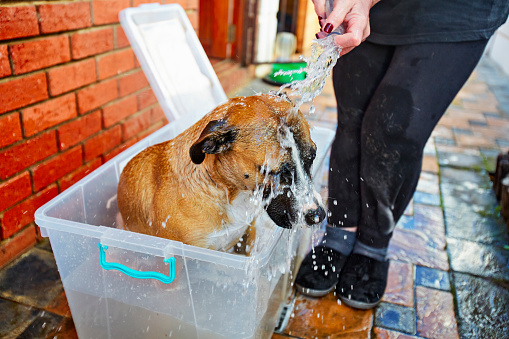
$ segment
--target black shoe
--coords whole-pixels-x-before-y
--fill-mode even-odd
[[[339,280],[339,274],[348,256],[340,253],[323,245],[319,245],[307,254],[302,263],[298,272],[295,282],[296,287],[299,292],[306,295],[314,297],[319,297],[324,296],[334,289]]]
[[[325,295],[332,291],[338,282],[339,278],[339,274],[353,248],[355,241],[355,233],[347,231],[338,227],[327,226],[325,235],[320,245],[315,247],[304,259],[297,275],[295,282],[297,290],[303,294],[314,297],[320,297]]]
[[[370,309],[379,304],[383,296],[387,283],[389,263],[386,259],[382,261],[368,257],[362,254],[352,253],[348,258],[344,266],[338,283],[336,287],[336,294],[346,305],[360,309]]]

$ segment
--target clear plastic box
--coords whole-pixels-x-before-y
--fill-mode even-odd
[[[194,107],[192,111],[183,111],[172,95],[182,95],[164,90],[164,83],[175,85],[175,79],[162,76],[161,80],[154,74],[161,65],[151,61],[150,53],[145,55],[143,43],[138,44],[131,30],[124,28],[160,103],[170,119],[177,119],[134,145],[111,160],[36,211],[35,218],[43,237],[49,237],[78,334],[82,338],[259,338],[270,337],[278,320],[281,308],[291,289],[291,271],[295,262],[289,262],[288,254],[297,251],[300,232],[272,226],[268,240],[262,251],[250,257],[220,252],[196,247],[169,240],[121,230],[115,228],[118,212],[116,193],[119,176],[123,167],[135,155],[148,146],[168,140],[176,136],[209,110],[208,105],[215,105],[227,99],[182,8],[177,5],[137,7],[121,13],[122,25],[128,19],[139,23],[170,19],[180,24],[201,73],[206,79],[200,91],[209,90],[209,102]],[[313,169],[316,179],[315,184],[320,187],[321,167],[334,135],[333,130],[314,128],[311,136],[319,148]]]

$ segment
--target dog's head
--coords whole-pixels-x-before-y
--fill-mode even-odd
[[[315,191],[311,178],[311,167],[316,155],[316,146],[310,136],[309,125],[301,112],[295,110],[293,105],[286,99],[275,95],[262,95],[258,96],[234,98],[211,113],[211,120],[203,129],[200,136],[190,148],[191,159],[196,164],[201,164],[205,159],[207,154],[213,155],[210,159],[214,166],[216,175],[221,175],[221,180],[237,190],[253,192],[255,197],[259,198],[271,219],[280,227],[289,228],[296,224],[302,223],[312,226],[320,223],[325,217],[320,195]]]

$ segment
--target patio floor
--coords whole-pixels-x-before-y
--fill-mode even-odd
[[[484,58],[472,76],[442,118],[426,147],[422,173],[416,193],[404,216],[397,225],[389,250],[390,267],[388,287],[382,303],[376,309],[365,311],[355,310],[339,303],[332,292],[324,298],[317,299],[295,294],[295,302],[287,326],[279,333],[273,334],[274,339],[291,338],[509,338],[509,237],[506,226],[500,215],[487,171],[494,171],[496,154],[509,150],[509,78],[500,73],[488,58]],[[77,337],[71,315],[50,246],[47,240],[36,245],[0,271],[0,338],[70,338]],[[336,109],[332,86],[329,82],[324,92],[315,102],[316,111],[310,118],[312,125],[336,128]],[[255,80],[237,93],[247,95],[276,88]],[[327,187],[322,187],[323,198],[327,198]],[[326,184],[328,169],[323,173]]]

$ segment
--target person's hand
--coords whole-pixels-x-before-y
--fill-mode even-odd
[[[325,0],[312,0],[314,4],[316,14],[318,14],[321,31],[317,34],[317,38],[322,38],[342,24],[344,25],[345,33],[335,37],[335,43],[342,48],[341,55],[347,54],[356,47],[368,37],[370,33],[369,16],[369,12],[372,6],[381,0],[336,0],[332,11],[328,17],[325,11]]]

